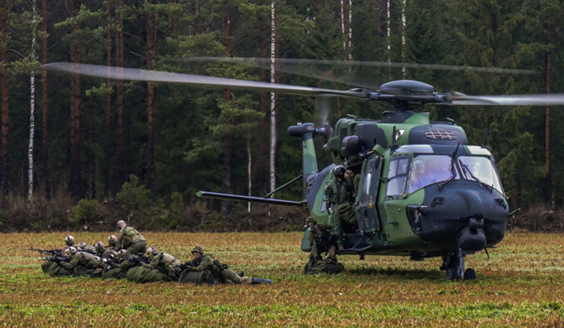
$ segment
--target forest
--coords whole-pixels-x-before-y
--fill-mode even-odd
[[[344,0],[338,1],[316,0],[105,0],[0,0],[0,70],[1,114],[0,181],[2,192],[0,232],[106,228],[118,218],[136,219],[136,225],[147,229],[204,230],[292,230],[302,226],[305,211],[196,198],[199,190],[263,196],[301,174],[301,142],[286,133],[289,125],[315,121],[316,100],[301,96],[162,83],[110,80],[46,71],[40,65],[55,62],[82,63],[349,90],[358,84],[376,89],[384,82],[401,79],[420,80],[439,90],[483,95],[564,93],[564,82],[561,78],[564,4],[556,0]],[[535,230],[563,229],[564,174],[563,129],[564,114],[559,106],[546,107],[512,106],[426,106],[420,110],[430,112],[431,120],[452,120],[465,129],[469,144],[483,145],[485,128],[512,210],[522,208],[514,224]],[[374,102],[334,98],[328,118],[331,124],[348,114],[377,120],[389,106]],[[301,200],[303,187],[298,182],[276,193],[275,198]],[[330,164],[332,159],[321,151],[322,141],[317,141],[319,167]],[[305,64],[297,59],[319,60]],[[232,60],[209,60],[211,56]]]

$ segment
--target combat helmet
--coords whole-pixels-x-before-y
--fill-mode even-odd
[[[97,252],[101,252],[104,248],[104,245],[102,241],[97,241],[94,246],[95,247]]]
[[[66,253],[70,253],[70,254],[74,255],[77,251],[75,247],[69,247],[66,251]]]
[[[337,178],[341,178],[340,179],[344,178],[345,168],[341,166],[338,166],[333,169],[334,176]]]
[[[145,255],[148,259],[152,260],[158,253],[155,247],[151,246],[152,247],[147,248]]]
[[[203,256],[204,254],[203,248],[201,246],[197,245],[196,246],[195,245],[191,251],[191,253],[198,253]]]
[[[71,235],[69,235],[65,237],[65,244],[68,246],[73,246],[74,244],[74,237]]]
[[[110,246],[112,246],[116,244],[117,242],[117,237],[113,234],[108,237],[108,242]]]
[[[309,217],[306,220],[306,224],[312,223],[317,224],[316,220],[311,216],[307,216]]]

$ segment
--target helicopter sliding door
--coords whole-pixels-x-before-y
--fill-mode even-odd
[[[361,234],[375,232],[380,230],[379,216],[377,210],[378,191],[379,183],[382,167],[382,158],[373,154],[367,158],[363,164],[361,176],[357,193],[358,199],[358,205],[356,206],[356,210],[359,227]]]

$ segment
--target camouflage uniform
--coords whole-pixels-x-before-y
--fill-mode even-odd
[[[71,276],[72,276],[73,272],[73,270],[68,270],[59,264],[59,262],[50,260],[46,260],[41,266],[43,272],[47,274],[52,277]]]
[[[114,248],[116,251],[122,248],[127,249],[127,254],[131,255],[139,253],[146,253],[146,240],[135,228],[125,225],[121,230],[115,247]]]
[[[61,262],[60,265],[68,270],[73,270],[73,274],[76,276],[94,276],[96,269],[102,267],[103,263],[94,255],[86,252],[76,251],[76,253],[72,255],[69,262]]]
[[[166,253],[162,252],[155,255],[149,253],[146,256],[152,261],[149,263],[142,263],[143,266],[148,268],[155,269],[160,269],[166,272],[172,278],[176,279],[176,269],[183,264],[173,256]]]
[[[253,277],[241,277],[236,273],[229,269],[227,265],[221,263],[217,260],[211,255],[203,253],[203,249],[199,246],[195,246],[191,253],[199,253],[200,257],[186,263],[188,265],[192,267],[190,271],[201,272],[206,272],[220,279],[221,282],[226,283],[245,284],[249,284],[253,283]]]
[[[320,260],[321,258],[320,253],[327,252],[329,258],[336,261],[336,245],[338,238],[335,234],[334,230],[332,226],[327,224],[316,224],[314,228],[310,228],[310,232],[308,238],[311,248],[310,261],[315,260]]]
[[[83,241],[81,241],[78,245],[72,246],[75,247],[77,251],[81,251],[84,250],[85,247],[87,247],[86,243]]]
[[[82,249],[83,252],[87,252],[98,256],[96,247],[93,245],[86,245],[88,246],[84,246]]]
[[[350,220],[350,216],[342,217],[344,213],[348,213],[353,204],[351,202],[354,191],[354,186],[348,181],[344,179],[339,180],[338,178],[334,178],[329,183],[325,190],[325,199],[330,205],[332,212],[330,217],[330,221],[335,230],[335,232],[339,237],[337,240],[338,247],[342,245],[342,235],[343,231],[342,226],[342,219]],[[342,209],[338,208],[342,206]],[[352,211],[354,215],[354,210]]]
[[[354,206],[354,203],[357,192],[360,179],[360,175],[356,175],[354,178],[350,176],[344,181],[348,182],[345,201],[338,205],[336,211],[339,219],[348,223],[354,226],[358,226],[358,222]],[[354,174],[351,170],[347,170],[347,172],[352,172],[349,174]]]

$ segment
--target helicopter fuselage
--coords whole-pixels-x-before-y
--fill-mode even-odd
[[[313,164],[315,157],[311,153],[313,146],[311,136],[305,134],[301,137],[304,145],[304,194],[310,213],[318,222],[333,224],[324,196],[324,190],[333,177],[333,168],[337,165],[342,165],[360,176],[353,206],[356,213],[357,223],[345,226],[344,249],[340,254],[368,254],[409,256],[413,259],[447,255],[460,250],[470,253],[494,246],[502,240],[505,234],[508,206],[493,157],[487,147],[467,146],[466,137],[461,127],[448,123],[429,123],[424,113],[407,116],[405,121],[388,123],[374,120],[342,119],[337,123],[334,135],[323,149],[332,152],[335,163],[318,172]],[[302,251],[309,251],[306,231],[302,244]]]

